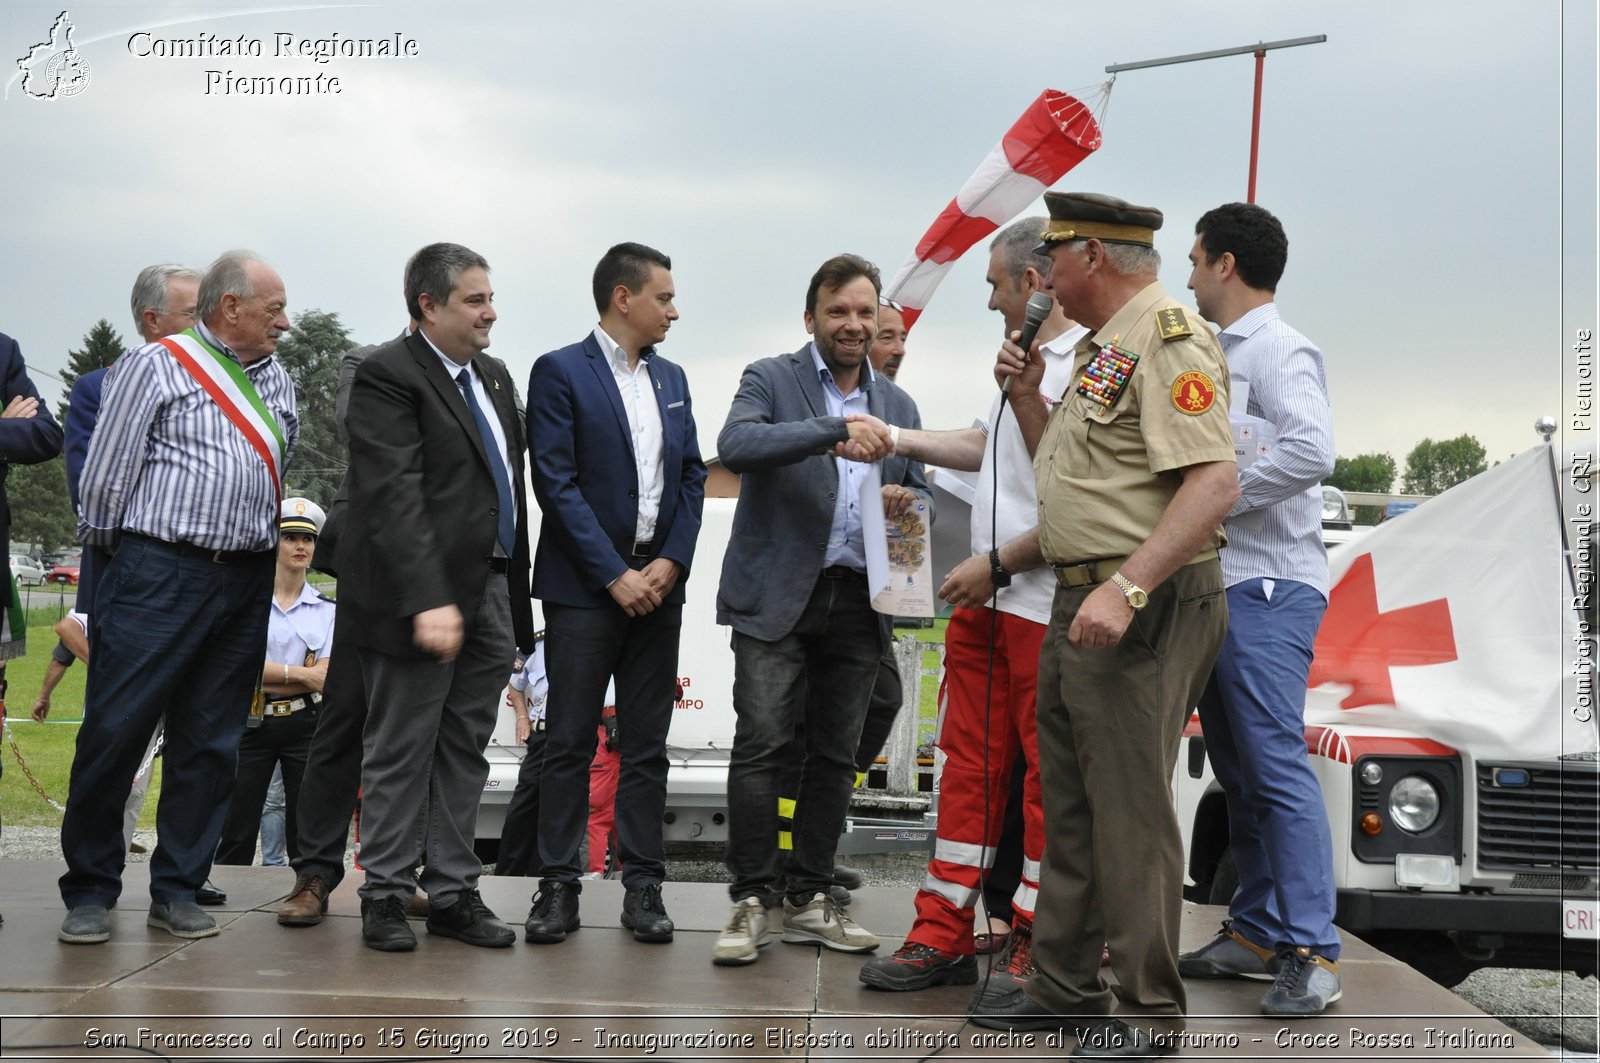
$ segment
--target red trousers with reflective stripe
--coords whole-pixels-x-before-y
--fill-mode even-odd
[[[941,776],[936,848],[924,886],[916,896],[917,919],[906,940],[958,954],[973,953],[974,908],[979,892],[980,871],[993,863],[993,850],[1000,835],[1015,755],[1021,750],[1027,765],[1024,787],[1024,870],[1014,905],[1019,919],[1031,920],[1035,903],[1039,863],[1044,848],[1035,723],[1038,664],[1046,625],[984,607],[956,609],[946,632],[945,678],[946,698],[937,746],[947,755]],[[989,670],[989,643],[993,619],[995,638],[992,677]]]

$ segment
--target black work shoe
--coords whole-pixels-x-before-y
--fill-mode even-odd
[[[220,906],[227,904],[227,895],[225,891],[215,885],[208,877],[201,887],[196,890],[195,903],[204,906]]]
[[[659,884],[652,883],[635,890],[626,890],[620,925],[632,930],[635,940],[650,943],[663,943],[672,941],[675,927],[665,908]]]
[[[468,944],[482,947],[499,948],[509,947],[515,943],[515,933],[484,904],[478,890],[470,890],[459,894],[454,904],[444,908],[432,907],[427,917],[426,930],[430,934],[454,938]]]
[[[405,914],[406,900],[396,895],[373,899],[363,898],[361,902],[362,930],[363,940],[367,946],[376,950],[390,952],[411,951],[416,948],[416,937],[407,923]]]
[[[1089,1061],[1152,1060],[1174,1054],[1177,1046],[1167,1042],[1155,1043],[1143,1030],[1130,1026],[1118,1019],[1109,1018],[1079,1033],[1080,1044],[1068,1058]]]
[[[526,942],[539,944],[558,943],[565,940],[566,934],[580,930],[579,895],[575,884],[564,882],[549,882],[544,884],[534,898],[533,904],[524,926]]]
[[[829,894],[832,898],[834,903],[842,907],[850,904],[853,898],[850,890],[843,886],[837,884],[829,885]]]
[[[832,883],[847,890],[856,890],[862,887],[864,883],[863,875],[859,870],[842,865],[835,865],[832,871]]]
[[[971,1014],[971,1021],[977,1025],[992,1029],[1024,1031],[1043,1030],[1071,1030],[1076,1033],[1081,1031],[1073,1017],[1054,1014],[1027,995],[1022,985],[1015,985],[1009,991],[987,995],[980,1001],[975,1001]]]
[[[890,955],[868,960],[858,972],[859,980],[870,987],[893,991],[919,990],[938,985],[971,985],[978,981],[978,973],[975,958],[971,955],[956,955],[922,943],[907,943]]]

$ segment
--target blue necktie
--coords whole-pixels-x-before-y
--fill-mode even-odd
[[[456,381],[462,391],[475,422],[492,470],[499,499],[497,537],[506,557],[512,556],[515,533],[515,513],[509,477],[489,422],[474,395],[469,371],[463,368],[457,376]]]

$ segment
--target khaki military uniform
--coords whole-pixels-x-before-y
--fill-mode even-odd
[[[1082,601],[1150,536],[1182,482],[1181,468],[1235,458],[1228,416],[1228,372],[1225,358],[1206,326],[1154,283],[1137,294],[1096,334],[1078,345],[1072,387],[1054,407],[1035,458],[1042,548],[1048,562],[1077,566],[1085,585],[1058,587],[1040,662],[1037,724],[1047,843],[1035,924],[1037,972],[1026,989],[1036,1002],[1061,1015],[1110,1015],[1116,1002],[1100,973],[1101,944],[1108,945],[1121,999],[1118,1017],[1154,1036],[1182,1031],[1186,1001],[1177,966],[1184,850],[1169,790],[1184,723],[1200,696],[1226,630],[1226,601],[1216,550],[1224,540],[1215,528],[1195,559],[1153,590],[1116,648],[1077,648],[1066,634]],[[1139,357],[1115,401],[1106,406],[1078,392],[1078,382],[1107,343]]]

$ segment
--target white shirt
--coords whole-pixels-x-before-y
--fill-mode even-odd
[[[513,524],[516,517],[515,509],[516,501],[514,484],[509,483],[513,468],[505,436],[495,405],[489,398],[481,375],[471,361],[464,366],[450,359],[429,339],[424,331],[417,330],[440,359],[452,381],[459,388],[457,377],[463,368],[468,371],[474,396],[489,426],[508,478],[513,508]]]
[[[997,393],[987,420],[981,427],[987,436],[971,519],[971,541],[974,554],[982,554],[1034,529],[1038,523],[1036,484],[1033,465],[1013,412],[1007,408],[1000,419],[1005,395]],[[991,607],[1042,624],[1048,624],[1057,580],[1047,564],[1013,575],[1012,583],[988,603]],[[1078,325],[1040,346],[1046,368],[1039,389],[1051,407],[1072,387],[1073,348],[1089,330]],[[999,452],[998,493],[994,485],[996,448]],[[998,433],[993,429],[998,420],[1000,427]]]
[[[638,507],[635,536],[637,542],[653,541],[664,486],[664,433],[660,409],[648,367],[653,350],[642,353],[634,367],[629,365],[629,353],[597,325],[593,334],[609,363],[629,425],[638,483]]]

